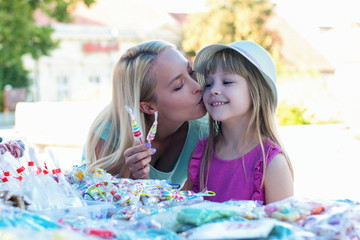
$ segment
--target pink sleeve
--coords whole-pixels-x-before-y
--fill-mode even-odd
[[[207,142],[207,138],[203,139],[200,139],[194,151],[194,153],[190,161],[189,167],[190,181],[191,181],[193,185],[191,190],[195,192],[199,192],[200,190],[200,172],[201,164],[205,147]]]
[[[261,157],[258,161],[255,166],[255,176],[254,187],[255,191],[253,195],[251,200],[255,200],[262,201],[266,198],[265,197],[264,185],[260,186],[263,178],[263,158]],[[264,144],[265,156],[267,157],[267,161],[266,166],[267,167],[273,158],[278,154],[282,152],[281,148],[273,143],[273,142],[269,140]]]

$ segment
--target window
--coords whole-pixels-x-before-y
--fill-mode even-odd
[[[97,75],[93,75],[89,77],[89,83],[92,85],[100,85],[101,80],[99,76]]]
[[[58,76],[57,79],[57,100],[60,101],[68,100],[69,98],[69,84],[68,77],[66,76]]]

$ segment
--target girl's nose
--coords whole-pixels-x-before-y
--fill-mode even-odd
[[[221,91],[219,87],[218,87],[214,84],[211,88],[210,90],[210,94],[213,95],[220,95],[221,93]]]

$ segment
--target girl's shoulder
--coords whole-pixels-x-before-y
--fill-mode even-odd
[[[195,148],[193,156],[194,159],[197,159],[201,160],[204,154],[204,150],[205,151],[208,140],[208,137],[200,139],[199,140]]]
[[[262,150],[260,144],[251,152],[249,154],[251,158],[256,159],[256,163],[255,165],[260,169],[262,169],[262,166],[264,161],[263,156],[264,156],[263,153],[265,154],[266,162],[266,168],[275,156],[282,152],[282,150],[280,146],[279,146],[273,141],[269,138],[267,138],[263,140],[262,145],[263,143],[264,153]]]
[[[263,142],[264,147],[266,155],[271,159],[277,155],[277,154],[282,153],[282,148],[272,140],[270,138],[266,138]]]
[[[201,164],[206,146],[207,144],[208,138],[204,138],[199,140],[197,145],[196,146],[190,161],[189,166],[188,173],[189,171],[189,178],[192,184],[192,190],[199,193],[200,185],[199,181],[200,177],[200,172]]]

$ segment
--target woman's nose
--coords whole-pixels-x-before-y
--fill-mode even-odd
[[[203,92],[202,85],[201,87],[200,83],[195,80],[193,81],[194,85],[194,93],[200,93],[198,92],[202,93]]]

